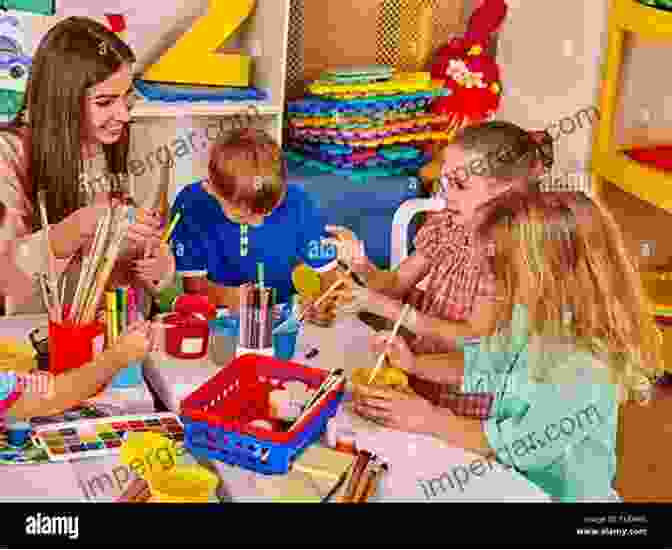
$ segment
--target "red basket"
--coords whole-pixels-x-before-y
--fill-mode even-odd
[[[325,371],[308,367],[295,363],[259,355],[248,354],[235,359],[201,387],[192,393],[181,402],[181,415],[184,421],[196,423],[204,422],[211,427],[237,433],[250,435],[260,440],[278,444],[290,444],[302,435],[303,431],[335,401],[344,392],[344,383],[332,389],[322,403],[289,431],[275,431],[249,426],[250,422],[257,419],[270,419],[270,403],[269,396],[272,391],[280,388],[284,382],[301,381],[311,389],[317,390],[329,374]]]

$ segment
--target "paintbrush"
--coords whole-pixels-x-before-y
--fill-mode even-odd
[[[311,401],[310,405],[304,408],[304,409],[300,415],[292,424],[289,429],[290,431],[300,424],[303,419],[309,416],[311,412],[315,409],[324,401],[331,391],[333,389],[345,381],[345,376],[341,375],[331,377],[322,389],[322,393],[318,395],[317,393]]]
[[[301,325],[305,316],[310,309],[317,307],[336,289],[346,281],[342,279],[339,279],[330,286],[324,294],[311,304],[309,304],[294,318],[291,316],[285,321],[273,330],[273,335],[288,329],[286,328],[293,322]],[[350,275],[349,271],[346,275]]]
[[[175,228],[180,220],[182,216],[182,211],[177,211],[171,222],[169,226],[165,232],[161,240],[163,244],[168,243]]]
[[[53,298],[56,318],[58,322],[62,322],[62,311],[59,298],[58,279],[56,271],[56,260],[50,242],[50,228],[47,215],[45,191],[43,189],[38,191],[38,204],[44,233],[43,233],[45,245],[47,253],[48,265],[48,283],[52,298]]]
[[[358,453],[357,458],[350,470],[350,474],[345,492],[341,499],[341,502],[346,503],[351,502],[360,480],[361,476],[370,460],[375,456],[365,450],[360,450]]]
[[[382,366],[385,359],[389,351],[389,347],[392,341],[396,336],[399,329],[404,319],[411,307],[411,305],[407,303],[403,308],[400,316],[394,325],[392,333],[387,340],[385,348],[379,356],[376,364],[370,375],[367,383],[371,384],[375,378],[376,375]]]
[[[95,315],[95,310],[98,303],[106,286],[117,259],[130,224],[127,211],[127,207],[124,207],[121,219],[116,226],[110,245],[107,249],[103,263],[97,275],[93,291],[89,302],[86,307],[83,319],[84,323],[90,323],[93,319]]]
[[[102,244],[103,239],[103,235],[111,219],[111,210],[108,209],[104,217],[99,220],[91,247],[89,253],[86,257],[83,262],[69,314],[70,319],[76,319],[79,313],[80,307],[80,301],[82,297],[82,292],[89,288],[86,283],[90,280],[90,273],[93,263],[93,259]]]

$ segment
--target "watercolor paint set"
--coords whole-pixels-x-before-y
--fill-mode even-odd
[[[151,414],[111,417],[54,424],[36,429],[33,439],[35,445],[45,450],[52,461],[66,461],[99,456],[105,456],[119,453],[127,433],[134,432],[151,432],[158,433],[180,444],[184,439],[184,429],[180,419],[173,413],[158,413]]]

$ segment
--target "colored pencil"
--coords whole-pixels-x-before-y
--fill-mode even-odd
[[[115,342],[116,338],[115,332],[116,322],[115,318],[116,304],[116,293],[112,291],[108,291],[106,294],[106,330],[107,346],[108,350]]]
[[[260,291],[261,308],[260,329],[260,348],[265,348],[269,347],[267,334],[269,314],[269,293],[267,289],[262,288]]]
[[[127,314],[128,324],[131,325],[137,322],[139,318],[138,315],[138,308],[136,288],[132,287],[127,287]]]
[[[115,290],[117,298],[117,304],[118,320],[117,318],[118,326],[118,334],[123,334],[126,332],[128,325],[128,300],[126,288],[120,287]]]
[[[43,239],[45,244],[47,256],[48,285],[53,301],[52,305],[55,309],[56,320],[62,323],[62,310],[59,297],[58,278],[56,267],[56,261],[50,241],[50,229],[46,207],[46,198],[44,190],[38,191],[38,203],[43,229]]]
[[[165,232],[162,238],[162,243],[168,243],[174,230],[182,215],[181,211],[177,211],[172,220],[169,226]]]

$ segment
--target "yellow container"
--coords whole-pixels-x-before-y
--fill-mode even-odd
[[[152,502],[171,503],[208,503],[216,491],[219,480],[217,476],[206,468],[196,465],[184,465],[168,470],[152,473],[147,479],[152,495]]]
[[[15,339],[5,338],[0,338],[0,371],[29,372],[37,367],[34,349],[30,345]]]
[[[120,459],[123,464],[133,469],[133,465],[139,463],[143,465],[143,478],[148,481],[148,477],[153,474],[152,469],[162,470],[173,469],[178,465],[176,448],[173,441],[160,434],[152,432],[132,432],[128,434],[128,438],[122,445],[120,451]],[[157,460],[162,457],[157,453],[161,450],[168,452],[169,456],[172,460],[172,468],[168,468],[162,463]]]

